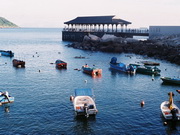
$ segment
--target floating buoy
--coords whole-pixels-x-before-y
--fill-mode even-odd
[[[85,83],[87,83],[87,80],[84,80]]]
[[[40,70],[39,71],[40,73]]]
[[[167,125],[167,122],[164,122],[164,125]]]
[[[146,104],[145,103],[142,99],[141,103],[141,107],[142,107]]]
[[[70,99],[71,102],[72,100],[73,102],[74,98],[71,94]]]

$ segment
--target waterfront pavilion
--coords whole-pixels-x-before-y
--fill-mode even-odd
[[[120,28],[120,32],[124,32],[128,30],[127,29],[128,24],[131,24],[131,22],[118,18],[114,15],[110,16],[92,16],[78,17],[72,20],[63,23],[69,26],[66,28],[65,26],[64,30],[67,31],[85,32],[118,32],[119,26]]]

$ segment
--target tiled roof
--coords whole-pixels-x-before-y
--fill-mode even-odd
[[[78,17],[76,18],[67,22],[64,22],[64,24],[130,24],[132,23],[121,19],[115,18],[114,17],[116,16],[112,15],[114,16],[94,16]]]

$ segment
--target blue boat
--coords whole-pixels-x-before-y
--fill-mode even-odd
[[[14,102],[14,97],[11,97],[7,91],[3,92],[0,92],[0,105],[7,103],[11,103]]]
[[[112,57],[110,62],[110,66],[113,70],[114,69],[124,72],[129,73],[135,73],[136,70],[135,69],[131,64],[127,65],[126,65],[123,63],[117,63],[117,58],[116,57]]]
[[[12,51],[8,51],[0,50],[1,55],[3,56],[14,57],[14,53]]]

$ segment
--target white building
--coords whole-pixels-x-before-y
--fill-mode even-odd
[[[149,38],[157,37],[161,36],[176,35],[180,34],[180,26],[149,26]]]

